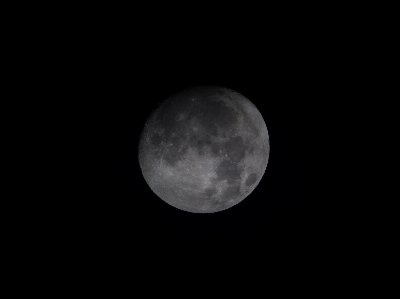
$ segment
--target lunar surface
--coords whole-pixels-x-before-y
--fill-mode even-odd
[[[206,86],[187,89],[168,98],[153,112],[146,122],[139,141],[139,163],[145,180],[153,192],[168,204],[179,209],[194,213],[213,213],[227,209],[237,204],[247,197],[258,185],[266,169],[269,155],[269,138],[266,125],[260,113],[253,103],[242,95],[227,88]]]

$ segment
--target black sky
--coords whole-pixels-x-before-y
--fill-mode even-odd
[[[82,133],[82,144],[89,145],[89,151],[82,145],[82,160],[87,161],[79,171],[85,190],[73,202],[77,237],[90,246],[107,248],[112,251],[120,250],[125,255],[136,250],[146,256],[162,248],[163,253],[217,255],[215,248],[221,248],[221,256],[234,255],[238,252],[257,252],[286,250],[332,246],[331,241],[336,238],[343,224],[336,213],[343,200],[333,197],[331,168],[335,161],[334,151],[338,145],[334,135],[337,107],[343,104],[343,93],[349,83],[349,68],[344,69],[344,58],[347,62],[346,51],[335,43],[331,33],[327,31],[281,24],[242,28],[226,26],[213,27],[178,26],[165,28],[161,24],[151,29],[134,24],[129,27],[115,18],[114,25],[105,24],[80,31],[79,42],[71,45],[64,62],[76,74],[68,81],[79,94],[73,102],[79,115],[86,123]],[[149,114],[165,98],[185,88],[200,85],[216,85],[233,89],[250,99],[260,111],[266,123],[270,138],[270,156],[265,175],[253,193],[236,207],[214,214],[194,214],[178,210],[165,203],[152,192],[141,175],[137,157],[137,149],[140,133]],[[340,178],[336,178],[334,184],[341,185]]]

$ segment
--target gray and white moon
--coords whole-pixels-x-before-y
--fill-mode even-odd
[[[262,116],[253,103],[242,95],[227,88],[202,86],[184,90],[170,97],[160,104],[147,120],[139,141],[139,163],[145,180],[153,192],[168,204],[179,209],[194,213],[213,213],[227,209],[239,203],[255,189],[265,172],[269,155],[269,138],[267,128]]]

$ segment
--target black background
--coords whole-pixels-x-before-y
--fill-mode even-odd
[[[366,5],[355,8],[282,3],[278,9],[269,3],[256,6],[241,2],[221,6],[202,3],[170,4],[130,2],[125,5],[98,2],[94,4],[20,5],[5,28],[13,38],[4,44],[16,57],[4,55],[4,60],[12,65],[13,72],[5,73],[9,80],[18,77],[10,99],[18,108],[4,129],[11,132],[14,126],[23,126],[22,134],[13,134],[24,143],[16,157],[5,156],[25,181],[18,180],[11,202],[17,209],[3,211],[11,220],[5,222],[5,232],[13,236],[3,244],[17,256],[5,255],[18,277],[25,276],[35,288],[65,292],[84,287],[90,292],[110,290],[113,298],[118,290],[137,294],[142,287],[146,293],[157,292],[168,294],[186,291],[185,298],[203,292],[210,296],[217,289],[238,293],[244,287],[246,296],[259,286],[264,295],[278,284],[280,292],[337,292],[352,286],[367,290],[364,276],[377,277],[370,260],[386,256],[378,253],[376,247],[388,248],[373,235],[383,236],[387,227],[380,229],[377,205],[385,197],[360,194],[373,188],[375,177],[386,174],[370,170],[370,164],[381,163],[382,155],[370,153],[371,143],[387,149],[375,139],[383,132],[374,128],[381,113],[367,112],[365,106],[375,107],[384,96],[375,79],[385,73],[373,70],[373,63],[384,65],[384,54],[377,54],[374,47],[388,48],[370,37],[387,31],[377,26],[380,21],[372,12],[362,12]],[[218,85],[235,90],[253,102],[265,120],[270,138],[270,155],[265,174],[256,189],[243,201],[230,209],[214,214],[192,214],[169,206],[152,192],[141,174],[137,152],[140,133],[148,116],[167,97],[186,88],[200,85]],[[370,187],[360,175],[360,168],[373,179]],[[28,289],[26,284],[17,280],[21,290]],[[34,163],[18,164],[24,158]],[[26,191],[28,195],[23,197],[18,191]],[[13,111],[4,109],[6,116]]]
[[[80,126],[72,151],[78,155],[76,174],[72,183],[82,188],[65,203],[70,213],[64,231],[73,241],[69,246],[85,249],[90,257],[106,255],[123,260],[172,261],[182,263],[198,263],[202,261],[252,260],[269,262],[283,256],[287,260],[294,256],[301,260],[311,256],[329,255],[338,249],[349,236],[346,230],[346,200],[333,194],[343,183],[336,167],[338,148],[345,146],[336,132],[341,119],[340,112],[349,96],[347,90],[352,78],[351,54],[343,43],[338,43],[333,28],[302,23],[297,18],[291,22],[255,17],[256,23],[249,16],[241,22],[210,21],[204,16],[181,21],[174,24],[173,18],[151,23],[113,16],[108,19],[103,17],[79,27],[71,37],[72,43],[61,39],[62,63],[68,75],[65,92],[68,99],[65,103],[74,111],[70,119],[70,126]],[[162,100],[182,89],[199,85],[216,85],[233,89],[251,100],[259,110],[265,121],[270,135],[270,154],[267,169],[257,188],[241,203],[227,210],[212,214],[195,214],[182,211],[168,205],[155,195],[144,180],[139,167],[137,150],[140,134],[146,119]]]

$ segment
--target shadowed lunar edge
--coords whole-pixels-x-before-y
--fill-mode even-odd
[[[200,87],[185,90],[169,98],[160,105],[149,118],[142,133],[139,144],[139,161],[144,178],[152,190],[162,199],[173,206],[186,211],[197,213],[210,213],[224,210],[238,203],[250,194],[261,179],[267,166],[269,151],[269,142],[267,129],[265,123],[256,107],[247,99],[241,95],[229,89],[217,87]]]

